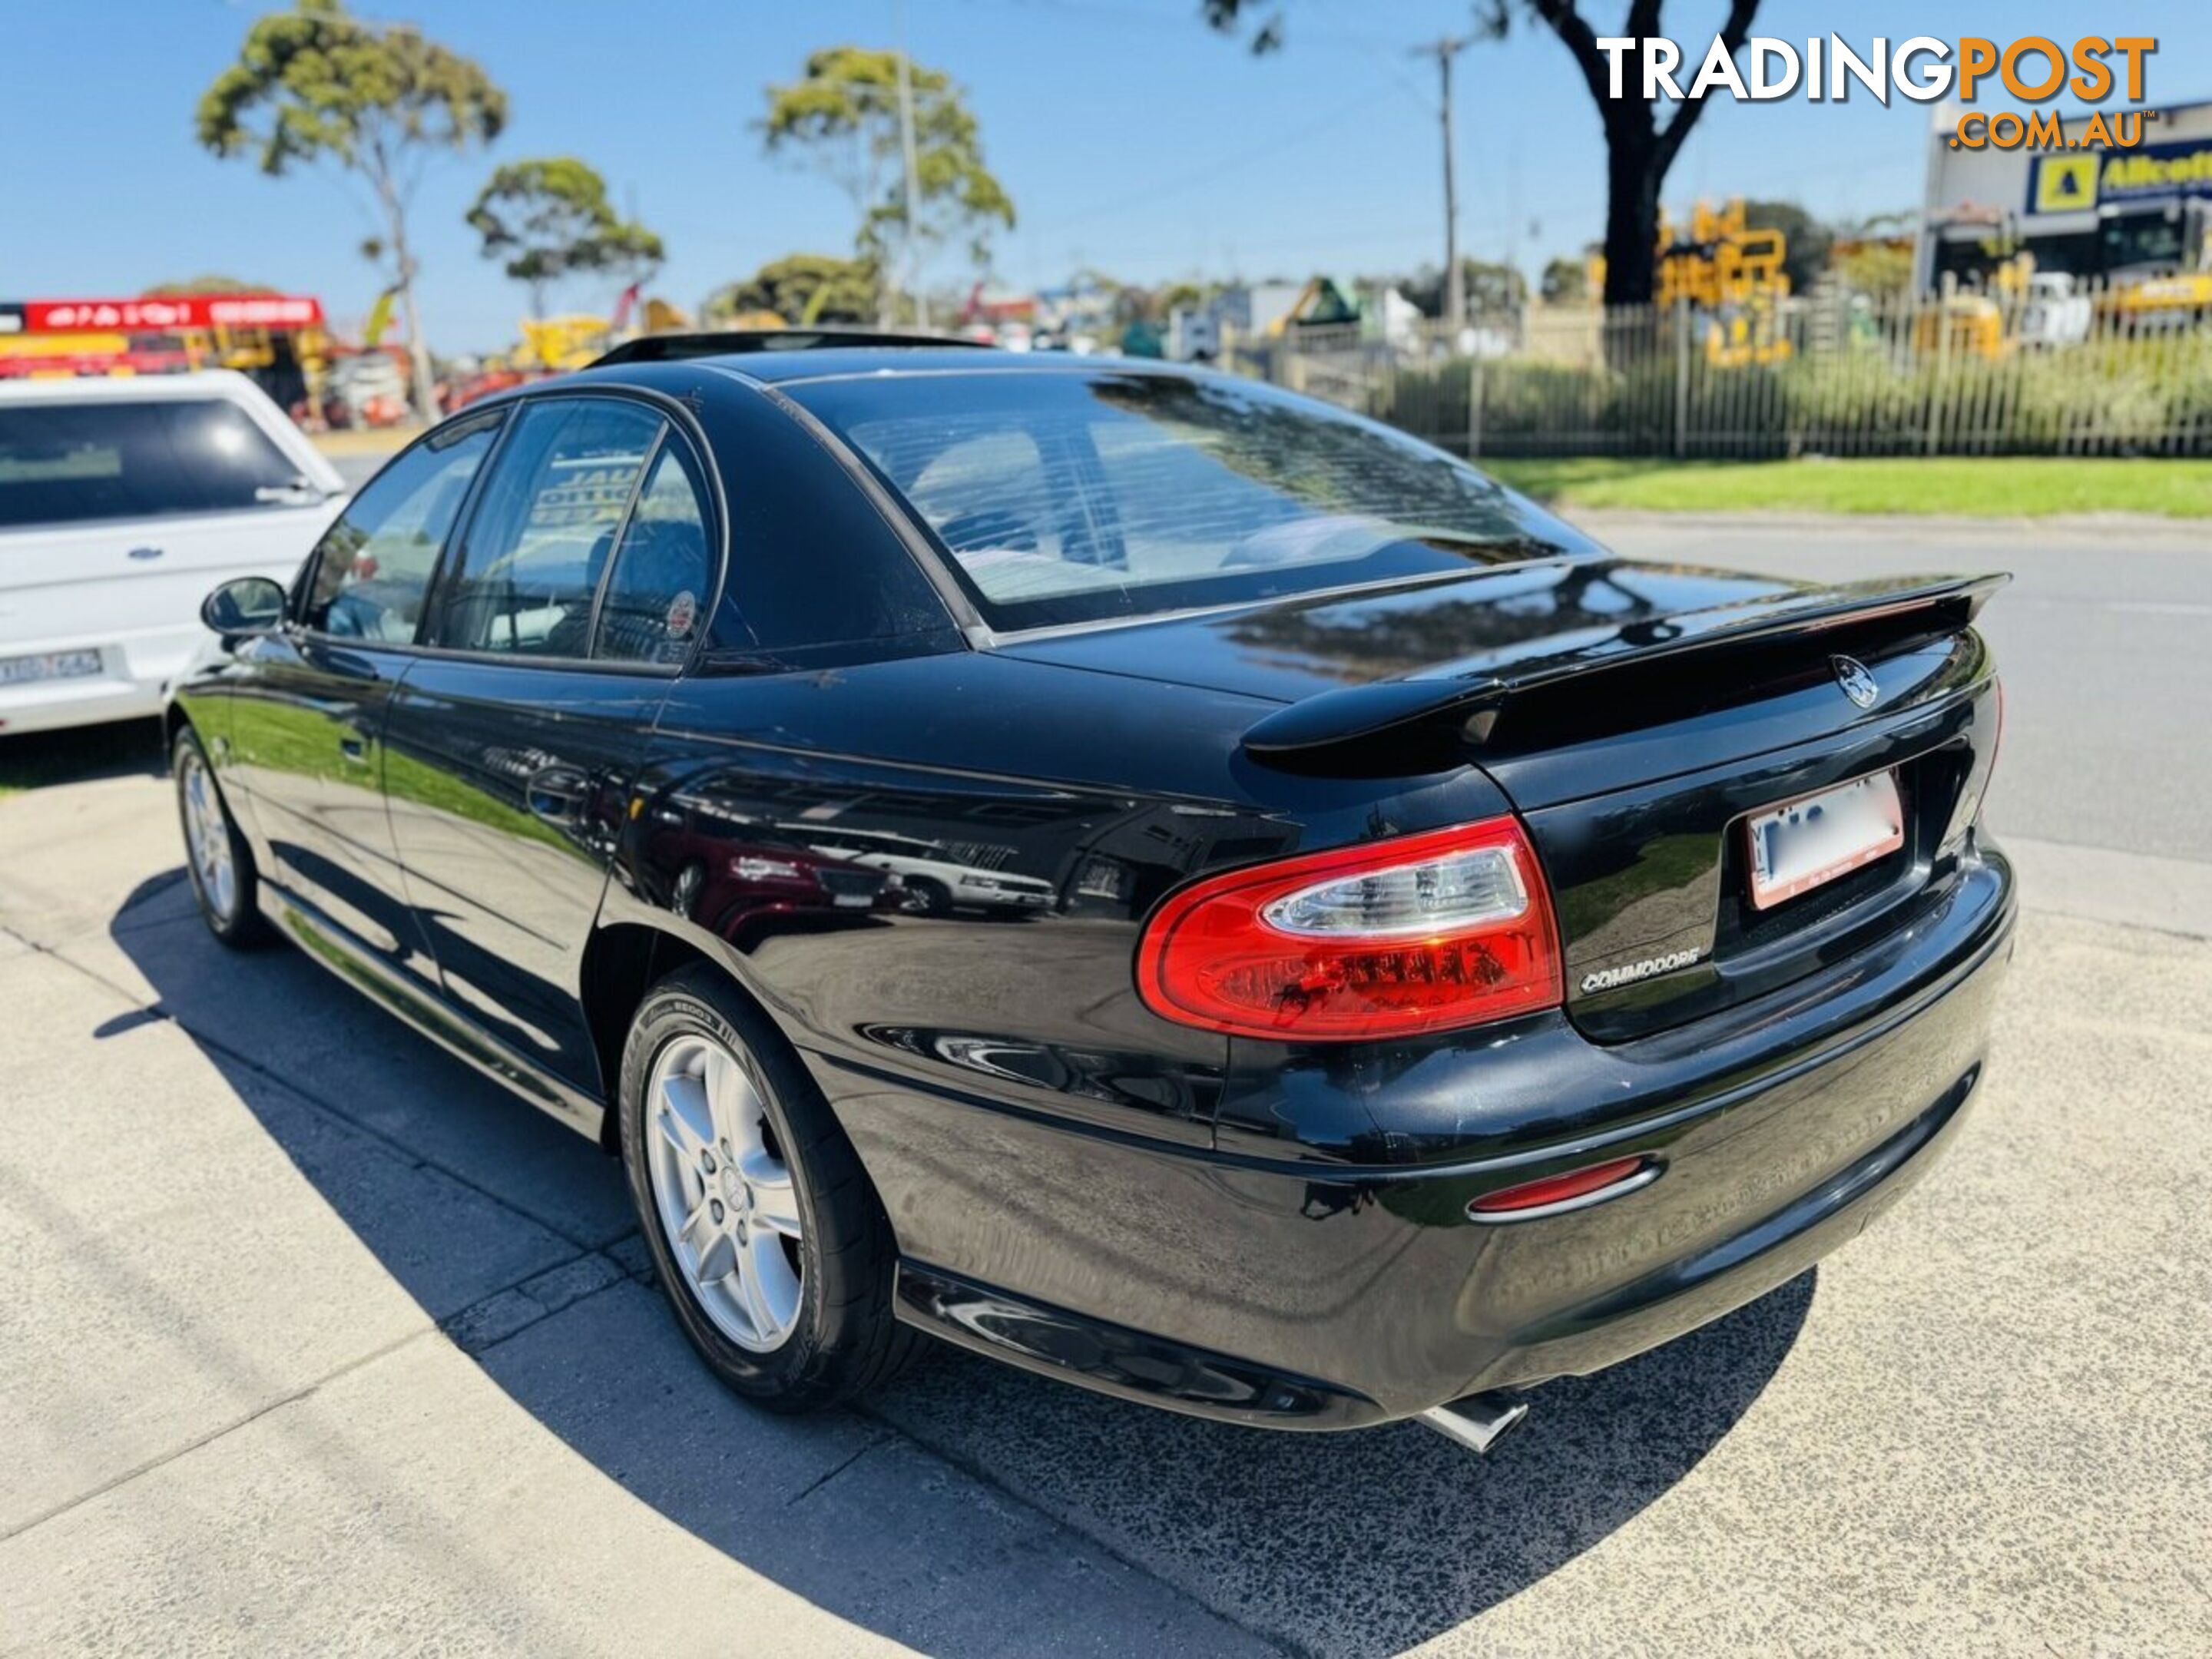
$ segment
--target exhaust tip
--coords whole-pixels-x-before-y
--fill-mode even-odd
[[[1486,1454],[1507,1434],[1525,1420],[1529,1410],[1528,1401],[1499,1392],[1486,1392],[1424,1411],[1418,1419],[1424,1425],[1479,1454]]]

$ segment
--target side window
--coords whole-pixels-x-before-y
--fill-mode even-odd
[[[612,573],[602,600],[593,656],[602,659],[667,665],[679,663],[688,653],[712,595],[714,567],[708,536],[704,489],[688,446],[671,436],[659,452],[615,556]]]
[[[531,401],[520,412],[464,538],[461,562],[441,584],[433,642],[450,649],[581,659],[589,652],[593,603],[626,511],[663,424],[659,416],[635,404],[601,398]]]
[[[317,550],[301,617],[307,626],[328,635],[398,643],[413,643],[428,581],[467,491],[499,428],[495,419],[433,436],[401,456],[365,487],[323,538]]]

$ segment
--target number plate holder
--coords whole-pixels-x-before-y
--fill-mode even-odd
[[[1902,802],[1894,772],[1885,770],[1759,811],[1746,820],[1751,899],[1754,908],[1766,910],[1885,857],[1902,848],[1905,837]]]
[[[0,659],[0,685],[34,684],[63,679],[98,677],[103,670],[102,655],[97,649],[83,649]]]

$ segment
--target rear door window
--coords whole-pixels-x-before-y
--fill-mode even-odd
[[[0,529],[228,511],[251,511],[299,505],[300,468],[240,406],[222,398],[116,401],[102,398],[81,402],[0,405]]]
[[[396,459],[361,491],[319,544],[312,563],[301,613],[306,626],[332,635],[392,643],[413,643],[430,578],[474,478],[500,427],[495,417],[434,434]]]
[[[599,608],[593,657],[604,660],[672,665],[682,662],[704,620],[715,574],[703,484],[688,446],[671,434],[665,436],[620,541]]]
[[[431,642],[445,648],[529,657],[584,658],[590,653],[595,601],[627,514],[665,423],[658,415],[637,404],[609,398],[532,399],[520,410],[463,538],[461,557],[441,581]]]

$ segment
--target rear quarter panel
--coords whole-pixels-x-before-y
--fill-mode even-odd
[[[901,1098],[950,1097],[1086,1131],[1210,1146],[1227,1052],[1225,1038],[1161,1019],[1136,994],[1133,958],[1143,921],[1167,892],[1198,873],[1498,811],[1496,789],[1475,773],[1401,783],[1297,778],[1255,766],[1237,753],[1237,737],[1270,705],[1249,698],[958,651],[816,672],[684,679],[670,697],[639,783],[606,919],[647,917],[732,966],[806,1056],[899,1219],[902,1188],[924,1178],[878,1115],[898,1113]],[[882,905],[859,914],[766,915],[716,934],[703,919],[671,913],[677,876],[664,849],[697,840],[653,833],[654,823],[673,817],[692,825],[723,823],[732,842],[805,843],[836,826],[884,831],[939,845],[959,862],[1051,883],[1055,900],[1036,912],[964,908],[932,916]],[[917,1188],[907,1216],[919,1227],[937,1212]]]

